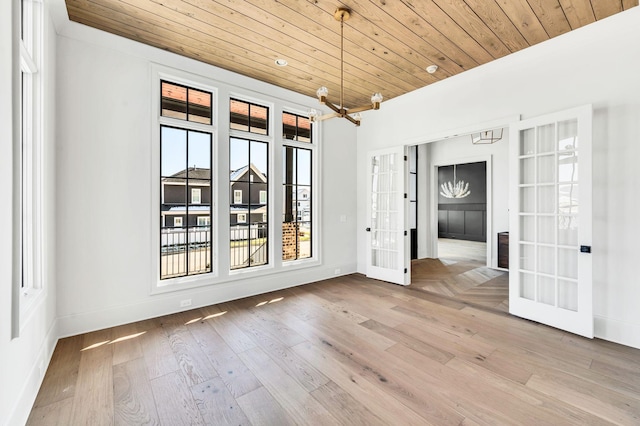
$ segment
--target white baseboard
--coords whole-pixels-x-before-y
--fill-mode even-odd
[[[281,274],[268,275],[260,278],[221,283],[205,287],[200,287],[182,292],[175,292],[150,296],[144,300],[136,303],[106,308],[97,311],[85,312],[58,317],[58,323],[59,337],[66,337],[165,315],[178,312],[216,304],[327,279],[356,272],[356,263],[340,265],[333,265],[321,268],[301,269]],[[191,306],[180,308],[179,301],[189,297],[193,302]],[[337,269],[341,272],[336,274]]]
[[[640,325],[595,315],[594,316],[594,331],[595,337],[632,347],[640,349]]]
[[[17,403],[8,419],[8,425],[24,425],[27,421],[48,367],[58,340],[58,329],[57,320],[54,320],[41,345],[38,355],[25,380],[22,388],[17,399]]]

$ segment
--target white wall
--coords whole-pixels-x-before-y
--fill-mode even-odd
[[[509,174],[508,161],[509,144],[508,139],[508,129],[506,129],[501,140],[493,144],[487,144],[473,145],[469,135],[455,137],[426,144],[425,154],[427,167],[425,172],[431,175],[426,179],[428,185],[420,187],[419,202],[435,209],[419,219],[419,233],[427,237],[433,234],[437,238],[437,191],[434,195],[432,190],[434,184],[431,179],[434,168],[438,166],[483,161],[487,161],[487,179],[491,181],[490,191],[486,194],[491,197],[491,202],[488,206],[487,226],[492,235],[487,234],[487,244],[489,249],[488,264],[493,267],[497,267],[497,233],[507,231],[509,226],[508,207],[508,178]],[[432,225],[429,220],[430,216],[435,216],[433,223],[435,226],[429,235],[426,228]],[[425,244],[429,242],[425,237],[421,242]],[[422,257],[432,257],[428,252]]]
[[[43,236],[44,252],[42,282],[43,289],[34,304],[20,320],[19,338],[11,340],[11,296],[12,284],[11,265],[12,259],[11,238],[0,239],[0,425],[20,425],[25,423],[38,391],[57,339],[55,304],[56,287],[55,276],[55,257],[53,247],[55,236],[55,155],[54,148],[55,126],[55,111],[53,107],[55,76],[56,34],[45,10],[44,17],[44,39],[43,63],[40,68],[44,89],[43,103],[45,112],[43,119],[44,152],[42,157],[43,189]],[[11,229],[11,207],[12,179],[12,129],[11,125],[12,115],[16,113],[11,106],[11,35],[12,17],[11,7],[19,2],[0,2],[0,94],[0,156],[0,199],[5,200],[0,206],[0,221],[6,230]],[[35,3],[35,7],[47,7],[39,3]],[[14,63],[15,69],[19,69],[19,65]]]
[[[433,139],[433,135],[457,134],[459,129],[519,114],[526,118],[589,103],[594,105],[594,162],[593,166],[594,216],[593,240],[595,329],[597,336],[640,348],[640,282],[637,265],[640,255],[638,218],[640,176],[637,172],[640,155],[640,38],[640,7],[627,11],[395,99],[383,103],[381,110],[367,113],[358,132],[358,270],[365,273],[366,181],[366,154],[368,150]]]
[[[321,220],[316,223],[321,245],[321,264],[307,269],[276,268],[275,273],[233,281],[221,280],[209,286],[154,295],[149,294],[155,278],[152,266],[151,228],[148,224],[156,210],[152,204],[151,189],[158,179],[151,171],[152,144],[158,143],[152,136],[151,114],[152,84],[151,64],[155,63],[196,74],[214,80],[221,93],[238,92],[275,102],[275,111],[284,105],[317,106],[316,100],[163,51],[77,24],[67,22],[59,25],[58,66],[58,104],[57,213],[58,315],[61,335],[69,335],[178,311],[181,300],[191,298],[196,307],[354,272],[356,267],[355,128],[344,120],[324,121],[319,146],[320,164],[319,201]],[[223,228],[228,216],[228,198],[223,194],[219,196],[217,212]],[[220,182],[228,169],[224,159],[219,161]],[[225,129],[216,143],[227,144]],[[221,158],[229,158],[226,149],[220,148]],[[279,222],[275,218],[272,225],[277,228]],[[220,250],[227,250],[223,242]]]

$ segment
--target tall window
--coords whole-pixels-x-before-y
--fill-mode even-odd
[[[289,261],[312,257],[312,149],[290,146],[284,146],[283,155],[283,183],[284,197],[282,235],[283,243],[283,261]]]
[[[231,135],[229,144],[230,156],[230,269],[233,270],[268,264],[268,238],[269,234],[268,217],[268,193],[269,147],[269,107],[242,100],[231,98],[229,102]]]
[[[165,279],[212,272],[211,226],[212,174],[212,93],[166,81],[161,81],[160,154],[160,191],[161,195],[160,214],[160,278]]]
[[[21,179],[20,183],[21,201],[20,225],[21,229],[21,286],[24,295],[28,295],[30,290],[40,288],[41,256],[40,246],[41,238],[41,179],[39,163],[42,153],[42,74],[40,69],[41,61],[42,34],[41,5],[36,2],[21,0],[20,79],[21,128],[20,133]]]
[[[261,265],[268,263],[268,186],[268,142],[258,141],[231,137],[230,142],[230,182],[232,198],[230,205],[230,269],[238,269]]]

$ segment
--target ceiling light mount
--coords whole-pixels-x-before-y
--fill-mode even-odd
[[[340,22],[341,30],[340,60],[341,64],[340,75],[340,101],[338,105],[334,104],[327,99],[329,91],[327,87],[323,86],[318,89],[316,94],[320,102],[335,112],[323,115],[319,115],[315,109],[311,109],[308,114],[311,121],[314,122],[328,119],[336,117],[344,118],[359,127],[361,118],[360,112],[371,110],[378,110],[383,99],[382,94],[377,92],[372,95],[370,105],[352,108],[348,109],[344,107],[344,22],[350,18],[351,14],[351,9],[341,7],[336,10],[333,17]]]
[[[434,74],[438,69],[438,66],[436,65],[431,65],[426,67],[426,71],[430,74]]]
[[[288,61],[286,59],[280,58],[278,58],[274,61],[277,66],[284,67],[288,65]]]

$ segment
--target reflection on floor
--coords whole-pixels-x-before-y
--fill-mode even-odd
[[[438,257],[442,259],[469,260],[475,261],[486,265],[486,242],[479,242],[462,240],[445,238],[438,238]]]
[[[486,268],[485,243],[456,240],[439,239],[439,259],[424,259],[412,261],[412,283],[410,287],[459,302],[467,303],[474,306],[495,309],[501,311],[508,312],[508,273]]]

